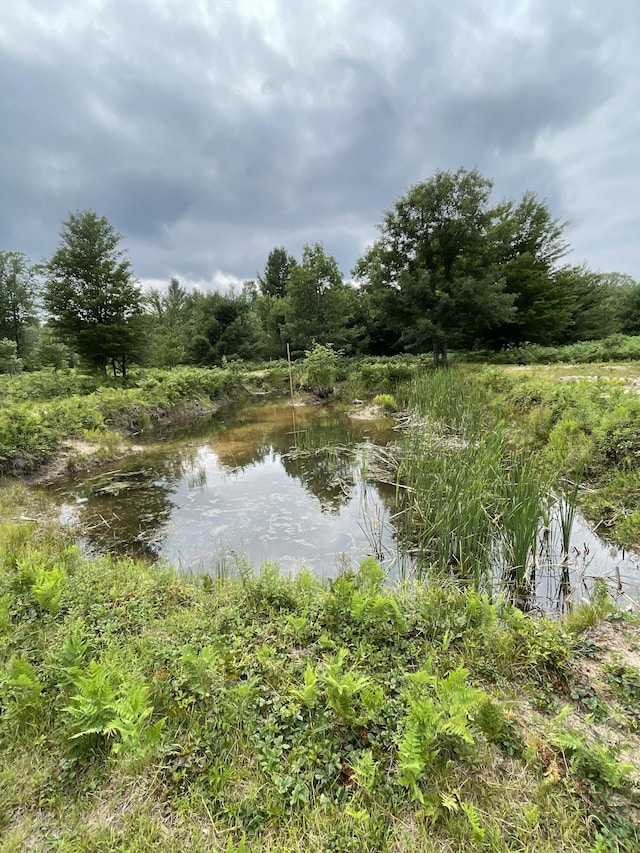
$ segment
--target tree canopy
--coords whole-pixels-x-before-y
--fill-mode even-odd
[[[4,370],[77,364],[79,358],[105,373],[108,366],[124,375],[132,359],[148,365],[172,367],[183,362],[210,365],[236,359],[284,358],[288,342],[298,356],[317,345],[336,347],[339,351],[377,355],[432,352],[436,364],[446,362],[448,349],[499,349],[530,343],[553,345],[602,338],[618,333],[640,334],[640,283],[618,273],[594,273],[585,266],[567,264],[566,227],[533,192],[525,192],[520,200],[492,200],[493,183],[475,170],[460,169],[454,172],[441,171],[412,187],[382,215],[378,239],[363,253],[353,269],[354,281],[345,280],[335,257],[319,242],[305,245],[298,259],[282,245],[270,250],[263,272],[236,292],[189,292],[173,277],[167,288],[150,290],[143,298],[122,245],[122,237],[105,218],[89,210],[73,212],[61,226],[59,246],[49,261],[35,268],[21,252],[0,251],[0,340],[4,340]],[[42,326],[36,308],[43,305],[49,320]],[[38,291],[40,277],[43,282],[41,304]]]
[[[24,357],[26,326],[35,319],[35,284],[33,270],[24,254],[10,251],[0,251],[0,338],[15,342],[17,358]]]
[[[552,217],[546,205],[528,191],[518,204],[509,200],[490,205],[492,182],[475,170],[460,169],[456,172],[438,171],[434,177],[411,188],[385,215],[379,227],[380,236],[358,261],[353,272],[371,299],[373,328],[384,349],[424,351],[432,348],[436,362],[445,359],[449,345],[470,348],[480,345],[498,346],[526,341],[555,343],[574,320],[573,304],[580,277],[575,269],[571,277],[560,262],[568,250],[563,237],[565,225]]]
[[[44,291],[44,305],[50,316],[52,325],[63,339],[86,361],[104,372],[110,362],[115,374],[116,364],[125,376],[128,362],[140,347],[140,328],[135,322],[141,312],[141,294],[124,251],[120,246],[122,235],[118,234],[106,218],[88,210],[72,213],[61,227],[59,247],[46,265],[47,278]]]
[[[445,361],[449,345],[471,346],[490,329],[509,320],[515,315],[514,296],[506,291],[505,282],[495,258],[495,249],[490,235],[497,222],[498,212],[488,205],[492,184],[477,172],[461,169],[454,173],[440,171],[430,180],[416,185],[387,212],[379,228],[381,236],[356,264],[354,275],[362,282],[374,305],[374,322],[383,327],[382,336],[388,347],[418,351],[432,350],[436,362]]]

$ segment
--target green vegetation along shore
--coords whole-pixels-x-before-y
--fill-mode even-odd
[[[614,611],[604,592],[564,623],[528,617],[509,604],[449,583],[413,584],[389,590],[373,558],[326,585],[305,574],[288,580],[269,564],[256,574],[247,568],[236,577],[187,581],[167,570],[126,560],[86,559],[52,527],[5,523],[0,548],[0,832],[3,850],[126,851],[439,851],[444,850],[599,851],[640,849],[638,701],[640,628],[637,620]],[[27,496],[15,485],[2,501],[4,518]]]
[[[423,577],[390,588],[373,558],[325,583],[305,573],[285,579],[275,565],[239,566],[234,577],[183,578],[167,567],[83,554],[51,517],[44,496],[13,476],[0,486],[0,835],[2,850],[253,851],[635,851],[640,849],[638,700],[640,696],[640,619],[616,609],[603,583],[596,584],[591,600],[560,620],[528,615],[510,583],[494,588],[478,568],[498,540],[509,571],[526,599],[532,536],[554,498],[565,513],[573,500],[597,518],[615,542],[638,543],[639,373],[633,365],[517,367],[466,365],[433,371],[420,358],[347,361],[321,346],[294,368],[293,387],[349,406],[355,396],[404,410],[396,450],[410,528],[422,551]],[[134,371],[118,386],[74,371],[2,377],[2,460],[6,472],[33,471],[74,436],[102,445],[105,458],[135,432],[176,417],[289,386],[286,362],[208,370]]]

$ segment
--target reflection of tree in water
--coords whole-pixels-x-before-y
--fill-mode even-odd
[[[131,458],[116,471],[110,470],[65,485],[65,492],[71,492],[77,500],[76,511],[83,530],[83,536],[89,547],[100,552],[129,553],[155,560],[161,551],[161,530],[169,520],[175,505],[171,497],[186,471],[192,469],[196,448],[190,448],[182,455],[145,454],[143,465],[138,457]]]
[[[308,423],[296,433],[294,446],[282,452],[282,464],[289,476],[297,478],[307,490],[319,500],[323,512],[339,513],[340,508],[351,501],[357,480],[363,478],[357,468],[357,459],[362,452],[362,446],[358,447],[357,443],[361,436],[355,435],[341,419],[328,417],[324,417]]]
[[[117,468],[68,481],[63,488],[65,501],[70,494],[77,500],[75,512],[83,528],[83,535],[90,547],[100,551],[128,552],[153,559],[160,554],[167,526],[182,500],[176,491],[206,485],[207,461],[212,450],[218,465],[230,472],[261,464],[270,457],[279,460],[288,476],[296,480],[319,501],[321,512],[335,514],[353,498],[356,487],[370,472],[366,436],[376,429],[369,424],[351,421],[316,408],[292,411],[291,407],[273,406],[243,412],[223,425],[219,423],[198,424],[192,432],[184,431],[157,448],[119,463]],[[376,483],[371,502],[371,518],[380,513],[380,505],[395,508],[395,487]]]
[[[323,512],[336,513],[352,499],[354,487],[358,479],[357,460],[362,451],[357,445],[362,442],[366,430],[370,427],[318,409],[303,410],[280,406],[271,408],[269,420],[259,419],[237,424],[220,435],[210,437],[209,443],[216,453],[220,463],[234,470],[263,462],[270,454],[279,457],[287,474],[300,482],[307,491],[318,499]]]
[[[288,475],[300,481],[304,488],[318,499],[323,512],[339,513],[340,507],[347,504],[351,499],[355,482],[353,465],[354,461],[354,450],[343,446],[337,447],[328,446],[311,450],[294,449],[282,455],[281,462]]]

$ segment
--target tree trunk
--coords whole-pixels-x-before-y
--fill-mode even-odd
[[[433,363],[435,368],[444,367],[448,367],[448,350],[446,342],[442,342],[434,338],[433,343]]]

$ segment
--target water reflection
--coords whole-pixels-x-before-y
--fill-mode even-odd
[[[130,553],[152,559],[161,557],[186,570],[214,572],[221,568],[232,569],[242,557],[255,567],[265,560],[277,561],[285,571],[308,567],[320,574],[335,575],[342,561],[352,565],[371,553],[378,558],[391,577],[409,572],[414,563],[398,545],[394,521],[398,509],[396,488],[379,462],[382,447],[395,439],[389,424],[351,420],[334,411],[318,407],[295,409],[283,404],[270,404],[207,420],[167,434],[138,454],[100,471],[67,480],[53,491],[64,519],[81,522],[86,546],[93,551]],[[621,553],[600,540],[579,515],[575,518],[566,565],[560,535],[560,522],[552,516],[550,524],[541,534],[533,567],[531,605],[547,611],[567,609],[568,602],[590,597],[595,577],[605,577],[608,588],[623,607],[639,595],[638,555]],[[496,560],[494,592],[504,587],[504,565]]]
[[[95,551],[120,551],[152,558],[163,557],[187,570],[214,571],[219,564],[239,554],[255,565],[269,558],[294,571],[304,565],[324,574],[334,574],[343,554],[352,563],[371,553],[384,560],[391,571],[397,565],[398,553],[391,517],[395,508],[395,490],[375,469],[375,450],[393,437],[387,424],[354,421],[318,406],[295,410],[280,404],[247,409],[222,421],[201,422],[195,429],[178,431],[139,454],[91,475],[69,479],[55,490],[64,519],[81,522],[88,547]]]

